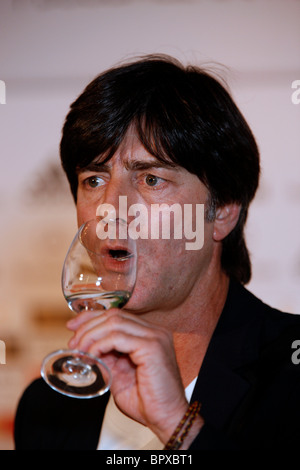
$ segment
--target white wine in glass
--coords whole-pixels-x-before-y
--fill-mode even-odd
[[[113,238],[104,237],[103,222],[99,217],[85,222],[79,229],[69,248],[64,263],[62,273],[62,288],[64,296],[71,310],[76,313],[80,313],[84,311],[93,311],[102,312],[112,307],[121,308],[127,303],[131,296],[135,285],[137,265],[137,258],[136,241],[129,237],[127,229],[121,219],[117,219],[112,222],[115,226],[115,234]],[[45,381],[55,390],[65,395],[78,398],[90,398],[101,395],[109,390],[111,383],[111,375],[107,366],[98,358],[84,352],[66,349],[53,352],[44,359],[41,370],[41,374]]]

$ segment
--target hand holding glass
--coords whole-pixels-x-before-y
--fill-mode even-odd
[[[102,311],[113,307],[122,308],[129,300],[135,285],[137,264],[136,242],[128,236],[127,227],[120,219],[110,222],[114,225],[116,237],[112,238],[103,238],[103,222],[97,218],[87,222],[80,227],[69,249],[65,259],[62,274],[62,287],[65,298],[71,310],[78,314],[84,311]],[[59,350],[47,356],[43,362],[41,372],[43,378],[53,389],[65,395],[78,398],[91,398],[102,394],[109,390],[111,382],[111,375],[109,370],[102,360],[87,353],[74,350]]]

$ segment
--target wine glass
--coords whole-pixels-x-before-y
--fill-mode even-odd
[[[110,219],[109,223],[98,217],[84,223],[79,229],[69,248],[64,263],[62,273],[62,288],[64,296],[71,310],[77,313],[85,311],[102,311],[113,307],[122,308],[129,300],[135,285],[137,264],[137,253],[135,240],[129,237],[126,223],[121,219]],[[108,391],[111,383],[111,374],[107,366],[98,358],[82,351],[65,349],[53,352],[44,359],[41,370],[41,374],[45,381],[55,390],[65,395],[78,398],[90,398],[101,395]]]

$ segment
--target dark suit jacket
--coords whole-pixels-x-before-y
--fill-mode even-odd
[[[300,365],[294,364],[291,358],[293,353],[292,344],[294,340],[300,340],[300,316],[283,313],[264,304],[239,284],[231,282],[226,303],[212,338],[199,374],[192,398],[200,400],[202,404],[201,413],[205,421],[204,426],[192,444],[190,449],[264,449],[289,447],[297,448],[300,441]],[[30,385],[20,400],[15,421],[15,437],[16,449],[58,449],[93,450],[97,447],[102,421],[109,393],[101,397],[87,400],[68,398],[52,390],[41,378]]]

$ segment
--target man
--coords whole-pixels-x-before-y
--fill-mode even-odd
[[[229,94],[220,82],[196,67],[184,67],[174,59],[160,56],[151,56],[110,70],[96,78],[72,105],[64,126],[61,144],[61,158],[77,207],[78,225],[96,216],[98,206],[106,203],[118,208],[119,196],[126,196],[128,205],[140,203],[150,212],[154,204],[205,205],[204,244],[200,250],[186,250],[186,239],[144,239],[139,241],[138,277],[133,295],[123,309],[110,309],[99,316],[92,312],[82,313],[67,324],[74,334],[68,346],[102,357],[112,371],[113,379],[110,394],[88,401],[70,399],[55,393],[40,380],[32,384],[21,399],[16,418],[16,448],[89,449],[224,449],[268,448],[292,445],[299,437],[299,371],[291,359],[293,340],[297,339],[300,324],[299,317],[280,312],[265,305],[243,287],[251,278],[251,265],[244,237],[244,228],[249,205],[255,194],[259,178],[259,156],[255,140],[247,124]]]

